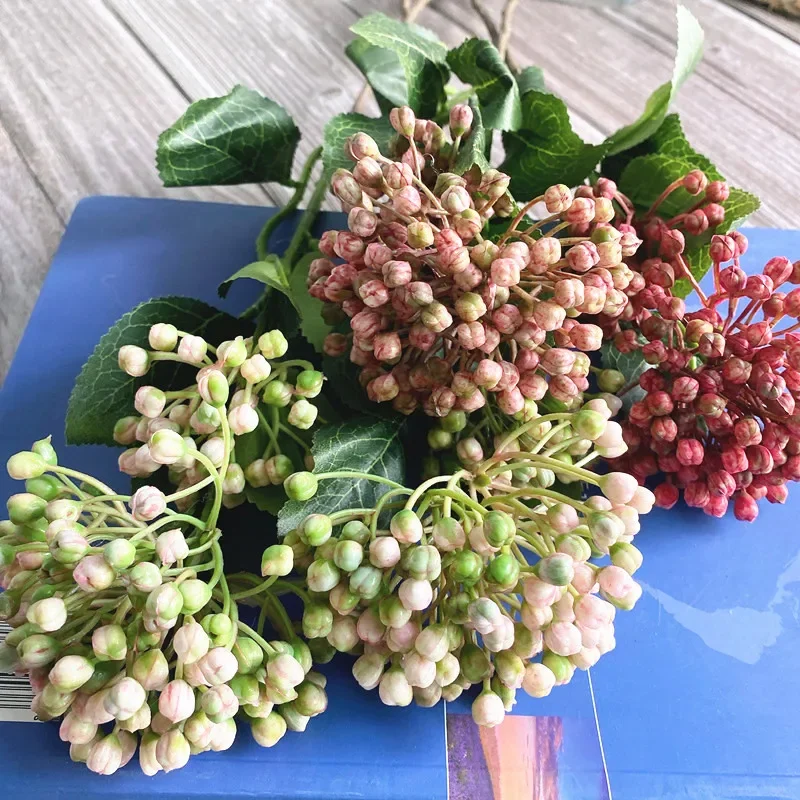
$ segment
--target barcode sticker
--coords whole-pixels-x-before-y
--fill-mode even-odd
[[[39,720],[30,707],[34,695],[27,677],[10,673],[0,672],[0,722],[34,722]],[[0,646],[4,643],[6,636],[10,633],[11,629],[7,623],[0,622]]]

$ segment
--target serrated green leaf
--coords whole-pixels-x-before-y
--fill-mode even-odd
[[[752,194],[736,187],[730,189],[729,198],[722,204],[725,209],[726,215],[722,224],[715,229],[715,233],[726,233],[737,227],[751,215],[759,209],[761,204],[759,198]]]
[[[240,269],[219,285],[218,293],[222,298],[226,297],[231,286],[234,281],[243,278],[249,278],[260,282],[289,296],[290,296],[289,282],[286,275],[286,271],[280,258],[274,254],[266,255],[265,260],[254,262]]]
[[[289,279],[290,295],[300,317],[300,329],[303,336],[314,348],[319,353],[323,352],[323,345],[325,338],[332,330],[331,326],[326,323],[323,317],[323,303],[309,294],[307,282],[309,268],[312,261],[323,256],[318,250],[306,255],[293,269]]]
[[[521,96],[530,91],[537,91],[541,92],[545,91],[544,73],[540,67],[530,66],[523,69],[516,78]]]
[[[540,194],[549,186],[555,183],[577,184],[583,181],[595,168],[605,153],[605,145],[593,145],[585,143],[572,129],[567,108],[563,101],[551,94],[530,90],[522,96],[523,121],[521,130],[514,132],[504,132],[503,139],[506,157],[500,169],[511,176],[511,192],[517,196],[534,197]]]
[[[405,72],[396,52],[372,44],[358,35],[345,49],[346,54],[362,73],[372,89],[382,113],[387,115],[391,108],[408,104],[408,91]]]
[[[640,348],[629,353],[621,353],[614,345],[612,341],[606,341],[601,348],[601,363],[604,368],[617,370],[625,376],[627,386],[639,380],[642,374],[652,367],[645,361]],[[625,411],[629,410],[631,405],[643,397],[645,393],[640,387],[634,387],[626,392],[621,397]]]
[[[522,125],[522,109],[518,84],[496,47],[486,40],[471,38],[447,54],[447,61],[454,73],[465,83],[471,85],[479,100],[484,123],[488,128],[504,130],[516,130]]]
[[[692,275],[698,283],[711,267],[710,248],[708,242],[702,243],[687,242],[683,257]],[[677,279],[671,289],[671,293],[677,297],[684,298],[693,292],[693,286],[687,278]]]
[[[379,11],[363,18],[351,26],[351,31],[372,45],[392,51],[397,55],[405,73],[408,99],[408,105],[421,117],[433,117],[444,98],[444,87],[449,75],[446,63],[447,49],[441,42],[421,33],[419,28],[388,17]]]
[[[659,153],[634,158],[624,170],[619,183],[620,190],[640,209],[649,209],[668,186],[695,168],[692,162],[680,157]],[[691,195],[681,187],[672,192],[659,206],[659,215],[669,218],[685,211],[697,202],[697,197]]]
[[[65,435],[68,444],[103,444],[114,446],[113,427],[119,418],[134,413],[133,399],[138,385],[154,382],[152,372],[140,379],[129,376],[118,367],[118,352],[121,346],[129,344],[148,348],[148,333],[151,326],[158,322],[168,322],[185,332],[203,336],[213,342],[217,342],[251,332],[248,325],[223,312],[195,299],[184,297],[162,297],[141,304],[118,320],[101,339],[84,365],[72,391],[67,409]],[[157,385],[166,390],[180,384],[186,385],[192,383],[192,376],[196,369],[173,362],[159,362],[154,368]]]
[[[237,85],[227,96],[199,100],[192,104],[182,116],[159,136],[156,155],[157,168],[164,185],[170,187],[270,182],[290,183],[292,163],[301,132],[282,106],[253,90]]]
[[[338,168],[353,169],[353,161],[345,151],[345,145],[349,137],[360,132],[370,135],[376,142],[380,150],[384,155],[388,155],[390,142],[395,132],[387,118],[372,118],[359,114],[347,113],[335,116],[326,124],[323,135],[323,162],[325,174],[329,176]]]
[[[470,134],[462,143],[452,170],[455,174],[462,175],[477,164],[483,172],[490,166],[485,155],[487,144],[486,130],[483,123],[482,114],[478,105],[474,100],[470,100],[470,106],[473,111],[473,122]]]
[[[405,477],[405,462],[403,448],[399,439],[401,425],[399,421],[363,418],[336,425],[323,427],[315,433],[312,453],[315,463],[314,474],[345,470],[377,475],[402,484]],[[288,501],[279,513],[278,531],[281,536],[296,528],[307,515],[314,513],[332,514],[339,510],[351,508],[371,508],[389,488],[386,484],[364,479],[341,478],[321,480],[316,496],[305,502]]]
[[[702,57],[704,36],[703,30],[694,16],[683,6],[678,5],[677,10],[677,48],[673,71],[672,79],[655,90],[648,100],[643,113],[636,121],[618,130],[607,139],[608,153],[612,155],[636,146],[645,140],[657,130],[666,116],[670,105],[683,83],[692,73]]]

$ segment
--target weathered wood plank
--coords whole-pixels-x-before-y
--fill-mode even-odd
[[[64,227],[64,222],[47,196],[35,180],[4,128],[0,124],[0,168],[4,189],[0,194],[0,314],[0,384],[6,373],[20,337],[35,302],[41,284]]]
[[[243,83],[264,93],[283,105],[294,118],[304,135],[298,150],[298,161],[321,143],[323,126],[333,115],[350,110],[362,86],[360,75],[345,56],[343,48],[352,36],[348,29],[357,16],[343,4],[314,0],[298,4],[289,0],[233,0],[224,4],[211,3],[204,0],[108,0],[115,11],[146,45],[155,58],[192,99],[227,92],[235,83]]]
[[[117,194],[184,197],[242,202],[265,202],[265,192],[256,186],[174,191],[162,188],[153,164],[156,135],[182,113],[188,102],[165,73],[100,0],[85,0],[77,4],[68,0],[50,0],[46,3],[29,3],[24,0],[5,0],[0,7],[0,107],[5,127],[62,216],[66,218],[77,200],[89,194]]]
[[[755,22],[774,30],[794,41],[800,43],[800,17],[790,17],[784,14],[775,12],[750,0],[722,0],[729,5],[738,9],[755,21]]]

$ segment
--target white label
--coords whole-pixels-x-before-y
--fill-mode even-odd
[[[18,675],[11,673],[0,672],[0,722],[34,722],[39,720],[31,710],[30,706],[34,696],[27,676]],[[6,636],[10,633],[11,629],[7,623],[0,622],[0,646],[4,643]]]

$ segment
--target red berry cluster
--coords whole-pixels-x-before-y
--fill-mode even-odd
[[[647,259],[641,266],[648,285],[631,302],[639,326],[617,331],[613,340],[619,349],[627,352],[640,347],[646,361],[654,366],[638,380],[646,396],[633,404],[622,430],[629,452],[614,463],[614,469],[629,471],[641,481],[660,473],[667,477],[655,490],[658,505],[670,509],[678,500],[682,489],[685,503],[720,518],[732,502],[736,519],[751,521],[758,515],[757,501],[784,502],[787,493],[786,482],[800,480],[800,414],[795,410],[800,390],[800,288],[780,291],[787,283],[800,284],[800,261],[793,264],[781,256],[769,260],[761,274],[747,276],[738,263],[748,246],[746,237],[736,232],[712,237],[710,247],[714,277],[714,293],[707,297],[698,289],[704,308],[687,314],[683,301],[669,293],[674,279],[669,262]],[[639,332],[647,342],[640,345]]]
[[[610,180],[580,189],[577,197],[566,185],[554,185],[519,209],[509,197],[507,176],[494,169],[473,169],[461,176],[447,170],[457,154],[459,139],[469,127],[463,107],[456,107],[457,124],[451,119],[452,144],[434,123],[415,119],[410,109],[395,109],[390,117],[405,150],[399,162],[383,157],[372,139],[360,133],[347,146],[356,163],[352,172],[338,170],[331,187],[348,213],[348,231],[328,231],[320,240],[323,257],[312,264],[309,275],[310,293],[349,317],[351,334],[331,334],[324,345],[328,355],[346,355],[361,368],[360,379],[372,400],[392,403],[397,410],[408,415],[421,405],[430,416],[446,416],[451,410],[476,411],[491,397],[502,412],[515,415],[547,394],[569,405],[581,403],[591,366],[586,352],[600,349],[603,330],[587,320],[602,313],[604,320],[619,318],[642,279],[623,262],[635,254],[641,242],[631,225],[615,227],[617,188]],[[495,243],[480,236],[488,218],[514,215],[509,228]],[[547,209],[545,218],[532,224],[527,212],[540,203]]]

